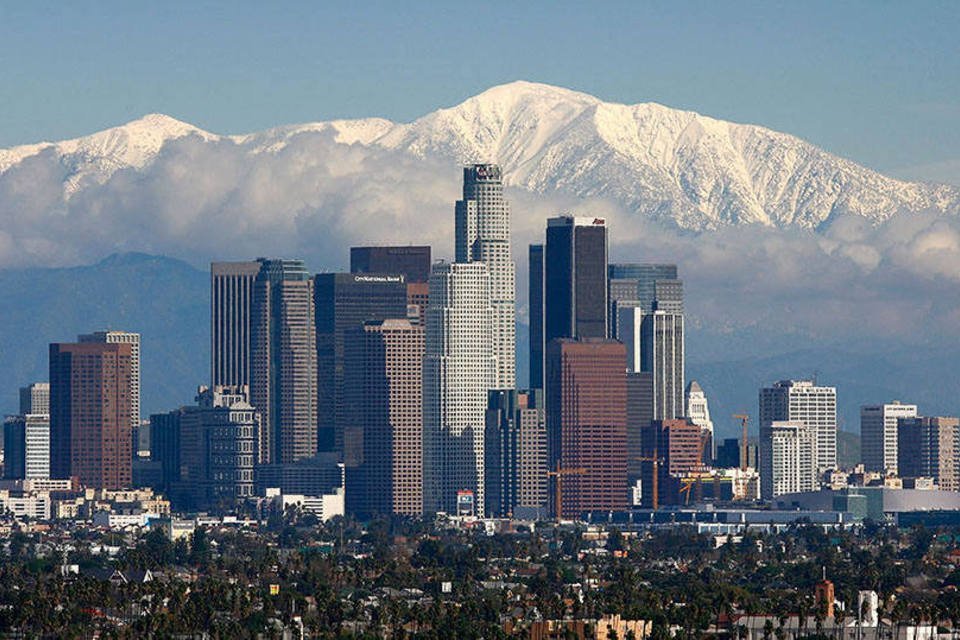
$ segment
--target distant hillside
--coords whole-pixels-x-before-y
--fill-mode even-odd
[[[5,329],[0,336],[0,367],[5,373],[5,383],[0,389],[0,407],[9,414],[18,410],[18,388],[32,381],[48,379],[48,343],[74,341],[79,333],[105,329],[120,329],[142,333],[142,410],[143,416],[192,401],[197,384],[205,382],[208,374],[209,283],[207,274],[183,262],[169,258],[130,253],[113,255],[94,265],[69,268],[10,270],[0,270],[0,323]]]

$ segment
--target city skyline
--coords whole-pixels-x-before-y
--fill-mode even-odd
[[[145,5],[106,0],[95,5],[0,4],[0,102],[0,328],[0,409],[0,637],[560,638],[580,640],[812,640],[944,640],[960,635],[960,43],[960,5],[850,2],[692,4],[539,2],[471,6],[431,2],[343,4],[174,3]]]

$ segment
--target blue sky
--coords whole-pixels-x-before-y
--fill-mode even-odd
[[[902,177],[960,182],[960,2],[647,3],[497,2],[474,3],[382,2],[351,3],[177,2],[19,3],[0,1],[0,146],[77,136],[127,121],[149,112],[163,112],[218,133],[241,133],[293,122],[374,115],[409,121],[440,106],[450,106],[493,85],[518,79],[558,84],[622,103],[653,101],[730,120],[757,123],[794,134],[871,167]]]

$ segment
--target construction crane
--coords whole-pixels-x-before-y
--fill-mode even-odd
[[[733,417],[741,421],[742,429],[742,437],[740,451],[740,467],[744,472],[748,466],[748,422],[749,416],[746,414],[735,414]]]
[[[555,470],[547,470],[546,475],[556,477],[555,504],[555,513],[558,523],[561,519],[562,507],[562,477],[566,475],[586,475],[587,471],[585,468],[561,468],[560,460],[557,460]]]

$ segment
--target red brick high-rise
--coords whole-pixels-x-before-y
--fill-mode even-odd
[[[124,343],[56,343],[49,346],[51,446],[51,475],[55,478],[77,477],[85,487],[115,489],[129,487],[131,483],[132,466],[131,443],[132,439],[130,386],[131,366],[131,345]]]
[[[625,348],[621,342],[597,338],[585,338],[580,340],[560,339],[550,342],[547,347],[546,370],[547,416],[550,468],[555,470],[558,462],[561,468],[572,472],[562,476],[561,517],[576,518],[584,511],[601,510],[621,510],[627,507],[626,385]],[[552,490],[557,486],[554,479]]]

